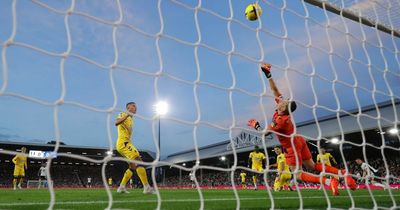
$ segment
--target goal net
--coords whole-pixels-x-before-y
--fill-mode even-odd
[[[79,180],[74,186],[84,186],[88,177],[92,177],[94,186],[106,192],[106,200],[99,201],[103,208],[131,208],[140,204],[145,208],[167,209],[188,207],[196,209],[299,208],[303,209],[324,208],[399,208],[399,192],[393,189],[400,185],[398,166],[400,162],[399,128],[400,80],[400,2],[396,0],[270,0],[256,1],[146,0],[60,1],[35,0],[29,1],[8,0],[0,2],[0,40],[2,44],[0,86],[0,141],[18,143],[22,146],[44,144],[54,139],[51,149],[56,153],[47,157],[46,173],[49,181],[54,177],[63,177],[63,187],[70,182],[63,171],[75,171]],[[310,189],[320,187],[293,180],[294,193],[274,192],[273,182],[279,170],[270,166],[276,163],[276,154],[272,151],[274,146],[279,144],[275,133],[265,138],[266,130],[255,131],[247,126],[248,119],[256,117],[262,127],[270,124],[276,108],[275,98],[260,68],[263,62],[271,63],[272,77],[284,97],[297,102],[297,110],[292,115],[296,133],[306,138],[314,161],[323,147],[335,157],[338,167],[358,181],[360,188],[355,191],[348,189],[342,173],[338,177],[342,186],[340,198],[333,197],[329,188],[319,191]],[[117,163],[129,162],[114,151],[118,132],[114,122],[118,114],[126,111],[126,102],[135,101],[138,109],[135,115],[132,142],[139,151],[154,151],[153,162],[130,161],[144,166],[157,195],[130,203],[123,201],[115,192],[126,168],[120,168]],[[49,195],[48,208],[69,208],[73,205],[91,205],[97,201],[81,201],[71,204],[57,196],[57,179],[48,183]],[[249,154],[257,144],[266,156],[262,171],[256,172],[247,165]],[[253,173],[257,175],[261,193],[241,190],[240,172],[245,172],[249,181]],[[11,158],[17,154],[16,150],[0,148],[1,167],[10,171],[9,182],[11,186]],[[83,149],[76,153],[61,149],[61,143],[79,148],[102,147],[108,150],[107,155],[89,154]],[[263,12],[256,22],[247,20],[244,13],[246,7],[253,3],[259,4]],[[161,100],[168,101],[170,110],[166,115],[154,113],[152,105]],[[171,198],[169,187],[183,187],[194,188],[182,197]],[[211,195],[207,187],[227,187],[228,194]],[[61,165],[59,158],[69,158],[80,162]],[[235,140],[251,136],[249,141],[241,148]],[[28,159],[28,175],[37,173],[35,164],[30,168]],[[142,186],[137,177],[132,179],[130,186]],[[371,166],[369,170],[363,170],[357,159]],[[0,203],[0,208],[8,208],[19,203]],[[170,154],[192,150],[173,159]],[[324,171],[318,177],[337,177]],[[28,185],[37,188],[37,181],[29,180]],[[372,177],[387,190],[371,183]],[[35,199],[21,205],[35,206]],[[301,172],[298,166],[292,176]],[[74,170],[78,165],[87,169]],[[220,142],[228,139],[226,146]]]

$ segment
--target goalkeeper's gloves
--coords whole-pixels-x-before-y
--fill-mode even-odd
[[[260,130],[261,128],[260,124],[259,123],[256,119],[252,118],[254,119],[250,119],[248,122],[248,126],[249,126],[257,130]]]
[[[272,77],[270,70],[271,72],[271,64],[265,63],[264,62],[261,66],[261,69],[264,73],[267,78],[268,79]]]

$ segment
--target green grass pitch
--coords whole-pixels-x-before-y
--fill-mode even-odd
[[[90,209],[105,209],[108,204],[108,198],[105,189],[55,189],[56,203],[53,209],[77,209],[81,210]],[[0,192],[0,209],[21,209],[25,210],[42,209],[47,209],[50,198],[49,190],[41,189],[26,189],[20,190],[2,189]],[[346,190],[341,190],[341,195],[333,198],[327,190],[328,197],[325,197],[322,190],[301,190],[301,194],[303,203],[303,208],[308,209],[327,209],[329,200],[332,208],[338,208],[347,209],[351,207],[352,202]],[[164,189],[160,191],[162,201],[161,209],[171,210],[192,209],[200,209],[200,203],[199,195],[196,189],[186,189],[174,190]],[[117,194],[114,188],[112,194],[113,200],[112,209],[156,209],[157,205],[157,195],[143,195],[140,189],[131,190],[129,194]],[[204,201],[204,209],[235,209],[237,204],[233,190],[210,189],[208,190],[202,190]],[[238,190],[241,209],[267,209],[271,208],[272,203],[267,190],[260,190],[256,191],[250,190]],[[274,202],[274,208],[279,209],[298,209],[300,206],[300,200],[297,191],[289,192],[271,192]],[[359,190],[351,192],[354,202],[354,207],[359,208],[373,208],[374,204],[372,199],[368,190]],[[371,191],[376,201],[376,205],[380,207],[393,207],[393,201],[389,195],[389,191],[379,190],[373,190]],[[400,204],[400,190],[391,190],[395,202],[398,208]]]

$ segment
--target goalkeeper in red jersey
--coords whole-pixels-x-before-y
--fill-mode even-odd
[[[312,158],[310,151],[304,138],[298,135],[293,135],[294,131],[294,126],[291,120],[291,113],[295,111],[296,107],[296,102],[284,99],[271,76],[271,65],[263,62],[261,69],[268,79],[269,85],[275,97],[276,109],[272,117],[272,121],[267,129],[269,135],[272,131],[276,133],[277,137],[285,152],[286,161],[289,166],[292,173],[295,172],[296,166],[298,166],[299,172],[295,174],[297,180],[310,183],[319,183],[322,178],[322,183],[329,186],[334,196],[339,195],[338,187],[339,183],[337,179],[333,178],[329,179],[317,175],[302,171],[303,164],[306,168],[315,170],[321,172],[323,169],[323,164],[319,163],[315,164]],[[334,167],[325,165],[325,172],[341,175],[345,175],[345,170],[340,170]],[[351,175],[346,175],[346,180],[348,187],[355,191],[357,186]],[[262,130],[259,123],[256,119],[250,119],[248,125],[258,130]],[[293,146],[291,145],[293,140]]]

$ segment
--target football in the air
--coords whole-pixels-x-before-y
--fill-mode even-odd
[[[245,14],[246,18],[251,21],[254,21],[258,19],[262,14],[262,8],[257,4],[250,4],[246,7]]]

